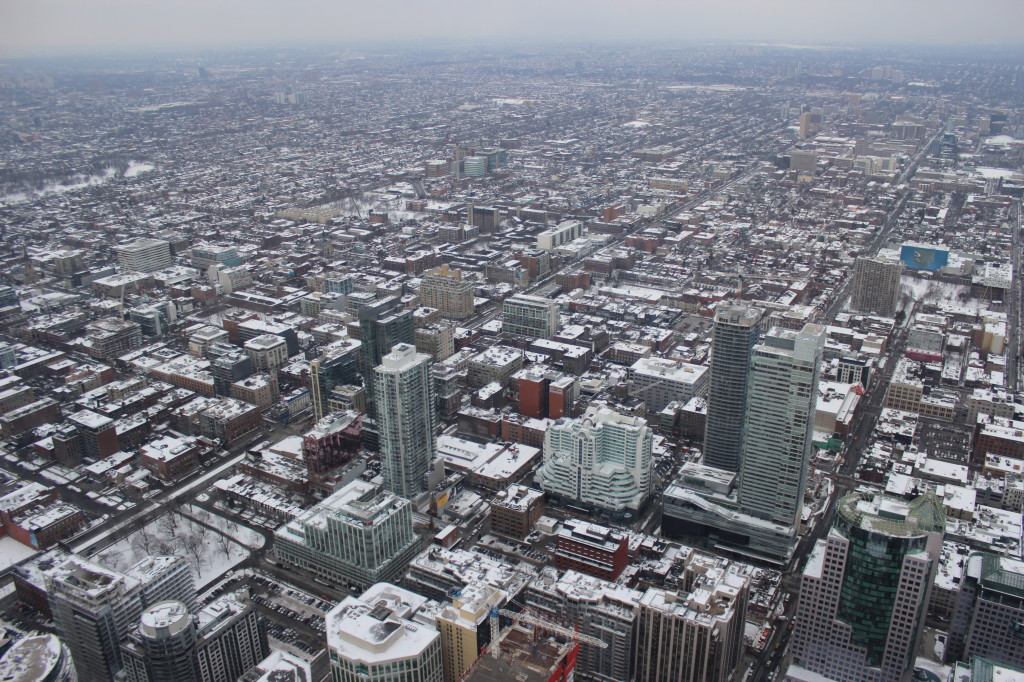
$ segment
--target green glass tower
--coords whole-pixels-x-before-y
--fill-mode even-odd
[[[792,666],[833,679],[854,679],[878,682],[899,682],[911,671],[923,626],[945,527],[945,515],[941,501],[932,491],[909,502],[873,492],[857,492],[839,500],[834,528],[826,538],[819,540],[804,570],[793,636]]]

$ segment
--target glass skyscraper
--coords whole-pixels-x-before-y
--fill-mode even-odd
[[[415,345],[415,326],[412,310],[404,308],[399,297],[393,296],[377,301],[372,305],[361,308],[358,312],[361,338],[361,366],[367,410],[370,417],[376,419],[377,415],[374,387],[374,369],[381,363],[383,356],[389,353],[397,343]]]
[[[796,527],[799,523],[809,465],[814,417],[817,402],[818,373],[824,341],[824,327],[809,324],[800,332],[784,329],[772,329],[754,349],[750,365],[739,488],[739,500],[743,512],[751,516]]]
[[[743,432],[751,355],[762,331],[763,310],[745,305],[727,304],[719,307],[715,316],[704,447],[704,463],[709,466],[735,472],[739,470],[743,446]]]
[[[792,643],[792,663],[788,672],[795,680],[825,675],[828,679],[897,682],[906,678],[912,669],[924,622],[945,528],[943,503],[932,491],[909,502],[871,491],[850,494],[838,501],[835,525],[827,537],[818,541],[803,572]]]
[[[374,387],[377,398],[377,416],[380,429],[381,462],[385,488],[411,500],[427,489],[426,475],[435,456],[436,448],[435,431],[438,421],[430,369],[432,363],[430,355],[417,353],[414,346],[407,344],[396,344],[391,353],[384,356],[374,375]]]

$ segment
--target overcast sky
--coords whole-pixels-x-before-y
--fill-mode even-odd
[[[1024,0],[409,0],[72,0],[0,0],[0,57],[30,53],[187,47],[200,48],[335,42],[425,39],[565,40],[651,39],[726,40],[802,43],[874,43],[996,45],[1024,43]]]

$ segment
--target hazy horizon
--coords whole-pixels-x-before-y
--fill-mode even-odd
[[[0,12],[0,58],[97,53],[146,52],[186,49],[320,47],[332,45],[467,42],[513,43],[518,41],[543,43],[704,41],[833,46],[872,45],[1013,47],[1024,45],[1024,3],[1019,0],[980,0],[966,4],[951,0],[842,0],[811,2],[807,0],[722,0],[713,6],[682,0],[638,0],[629,3],[609,0],[534,0],[483,2],[468,0],[437,0],[433,3],[391,0],[363,3],[298,0],[286,3],[269,0],[175,0],[166,3],[149,0],[6,0]]]

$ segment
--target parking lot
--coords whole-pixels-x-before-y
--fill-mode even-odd
[[[918,427],[917,444],[920,452],[924,452],[930,457],[960,464],[968,464],[971,453],[971,441],[972,435],[967,428],[959,425],[921,418]]]

